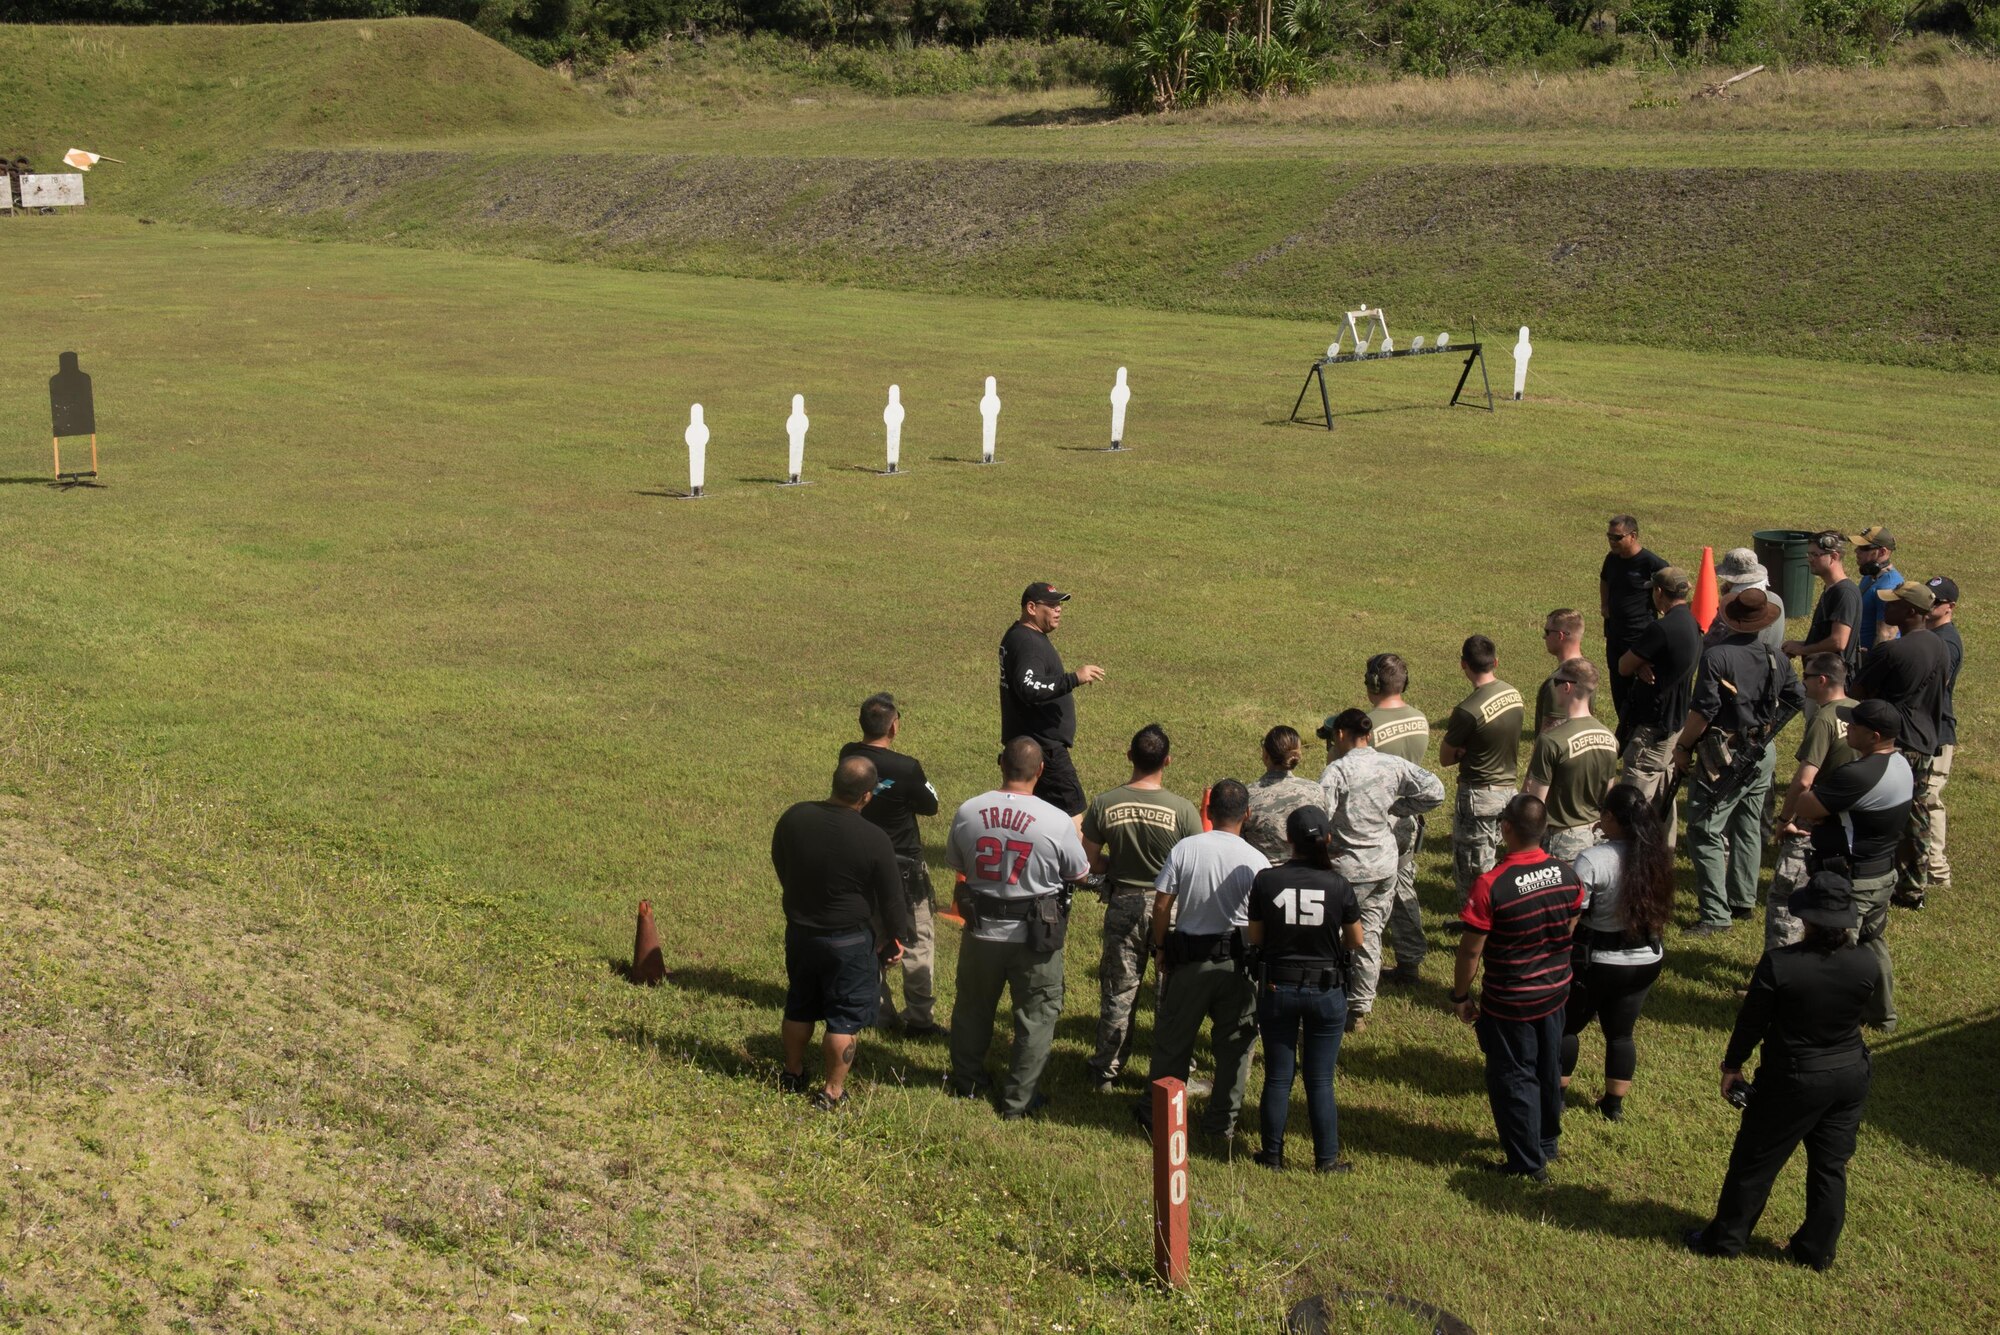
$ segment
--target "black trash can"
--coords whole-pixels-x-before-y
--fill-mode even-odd
[[[1814,601],[1814,581],[1807,560],[1808,543],[1816,531],[1786,530],[1760,530],[1753,534],[1754,551],[1768,573],[1770,585],[1784,603],[1788,618],[1810,615]]]

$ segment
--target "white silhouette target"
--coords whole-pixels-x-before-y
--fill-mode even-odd
[[[1121,366],[1117,370],[1114,384],[1109,396],[1112,409],[1111,441],[1110,450],[1123,450],[1122,440],[1127,409],[1131,396],[1128,380],[1127,368]]]
[[[1518,401],[1523,399],[1529,362],[1532,352],[1528,326],[1521,326],[1519,332],[1519,337],[1513,351],[1514,371],[1513,398]]]
[[[689,423],[684,433],[684,440],[688,449],[690,488],[689,499],[704,497],[706,449],[710,439],[710,431],[705,423],[703,406],[698,403],[691,405]]]
[[[789,479],[787,485],[801,485],[803,457],[806,436],[810,423],[805,411],[803,394],[795,394],[792,399],[792,411],[785,424],[789,440],[788,469]]]
[[[888,401],[882,415],[886,430],[886,474],[897,474],[899,469],[901,434],[906,412],[900,398],[900,387],[892,383],[888,391]]]
[[[981,464],[994,463],[997,429],[997,419],[1001,410],[1001,401],[998,395],[996,377],[988,376],[985,381],[985,393],[979,402],[982,424]]]

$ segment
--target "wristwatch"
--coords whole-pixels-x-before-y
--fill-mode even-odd
[[[1470,991],[1463,994],[1452,994],[1451,1001],[1454,1005],[1464,1004],[1470,1001]]]

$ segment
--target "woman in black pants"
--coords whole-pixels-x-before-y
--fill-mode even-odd
[[[1578,1060],[1580,1034],[1595,1017],[1605,1036],[1605,1088],[1597,1106],[1607,1120],[1619,1121],[1637,1066],[1633,1032],[1648,992],[1665,962],[1661,934],[1671,915],[1674,889],[1671,850],[1664,824],[1640,789],[1619,784],[1604,799],[1599,821],[1606,840],[1580,853],[1573,865],[1587,892],[1586,906],[1577,928],[1576,967],[1567,1007],[1562,1045],[1562,1082],[1566,1089]]]

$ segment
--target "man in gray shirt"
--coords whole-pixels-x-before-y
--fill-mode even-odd
[[[1208,1019],[1217,1072],[1200,1124],[1205,1133],[1226,1142],[1234,1133],[1248,1078],[1256,1027],[1254,982],[1239,966],[1249,896],[1256,873],[1272,864],[1239,834],[1248,810],[1248,790],[1241,782],[1228,778],[1211,786],[1208,813],[1214,829],[1176,843],[1157,880],[1152,937],[1160,982],[1149,1081],[1170,1077],[1186,1080],[1202,1022]],[[1134,1109],[1138,1120],[1150,1130],[1150,1097]]]
[[[1089,861],[1069,813],[1033,795],[1044,765],[1041,747],[1030,737],[1016,737],[1000,753],[1001,786],[966,801],[956,812],[947,841],[947,862],[967,878],[962,893],[968,924],[959,951],[951,1031],[948,1091],[962,1097],[977,1097],[992,1084],[984,1066],[1002,990],[1009,992],[1016,1020],[1011,1065],[995,1103],[1003,1119],[1018,1121],[1047,1103],[1037,1086],[1048,1057],[1065,990],[1063,942],[1068,917],[1067,886],[1089,874]]]
[[[1333,718],[1329,743],[1333,758],[1320,780],[1337,850],[1333,870],[1350,884],[1360,909],[1363,940],[1348,975],[1347,1032],[1363,1032],[1376,995],[1381,970],[1383,931],[1394,906],[1400,856],[1396,829],[1401,820],[1431,811],[1442,804],[1445,794],[1441,780],[1423,767],[1376,749],[1371,743],[1373,723],[1368,712],[1352,707]]]

